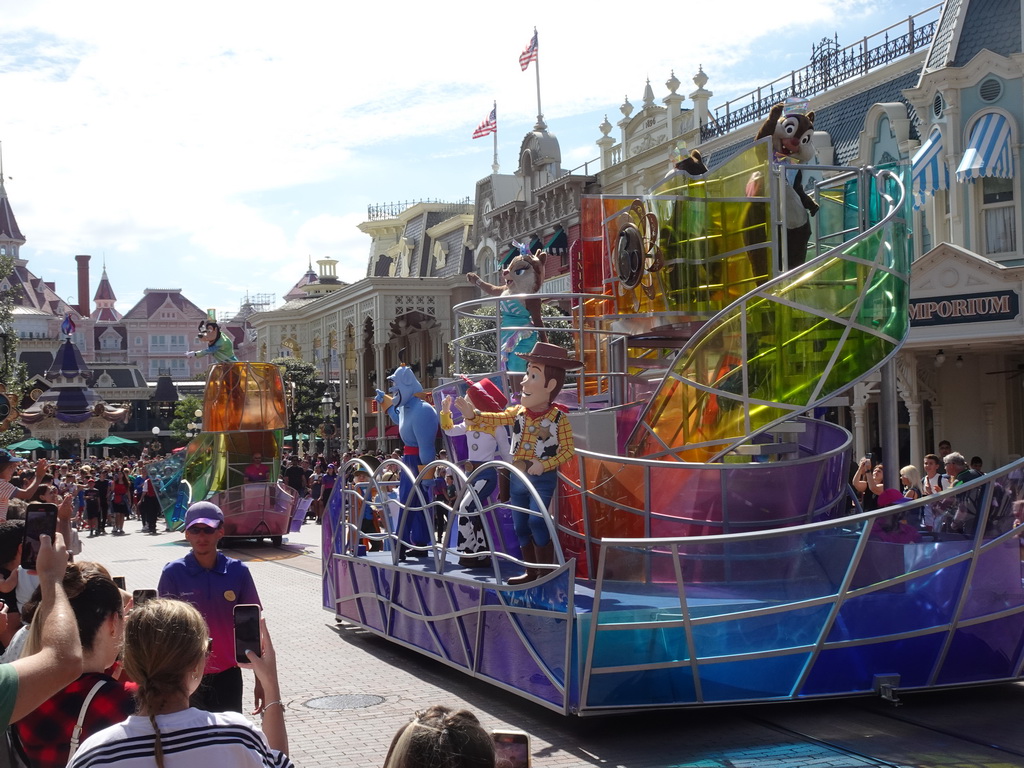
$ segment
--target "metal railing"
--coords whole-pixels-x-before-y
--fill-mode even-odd
[[[472,213],[475,207],[468,196],[464,199],[454,202],[435,200],[418,200],[377,204],[367,206],[367,216],[369,221],[377,221],[395,218],[408,209],[419,204],[436,204],[442,206],[441,212],[453,216],[465,213]]]
[[[715,108],[707,124],[701,126],[701,142],[706,141],[763,118],[774,105],[790,97],[811,97],[927,47],[931,43],[939,19],[924,21],[922,17],[934,15],[942,4],[938,4],[842,49],[825,38],[822,45],[815,46],[811,61],[808,65]]]

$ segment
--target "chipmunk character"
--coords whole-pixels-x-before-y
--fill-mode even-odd
[[[684,155],[681,148],[677,148],[673,150],[672,156],[673,170],[678,170],[683,171],[692,176],[700,176],[705,174],[709,171],[702,159],[700,152],[695,149],[690,151],[689,155]]]
[[[814,129],[814,111],[806,111],[807,99],[792,98],[773,107],[757,134],[756,139],[772,137],[773,162],[777,164],[792,164],[807,163],[814,159],[815,151],[812,141]],[[810,217],[816,214],[819,207],[804,191],[802,183],[802,170],[786,169],[786,238],[788,262],[787,268],[791,269],[804,263],[811,234]],[[747,196],[764,196],[764,179],[755,172],[747,186]],[[755,265],[755,273],[761,273]]]
[[[514,257],[502,273],[504,287],[490,284],[483,280],[475,273],[467,273],[467,280],[492,297],[538,294],[543,283],[544,267],[548,254],[543,249],[532,255],[527,245],[513,241],[513,245],[520,249],[520,254]],[[525,373],[527,363],[518,355],[530,353],[538,339],[538,333],[524,330],[501,330],[501,367],[510,372]],[[499,302],[499,312],[502,328],[530,326],[542,329],[541,298],[519,299],[509,299]],[[541,331],[541,340],[545,340],[545,335]]]

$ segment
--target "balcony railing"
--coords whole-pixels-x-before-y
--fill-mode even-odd
[[[452,202],[436,200],[424,200],[388,203],[372,205],[368,206],[368,221],[376,221],[397,218],[401,213],[414,206],[422,203],[433,204],[438,204],[442,206],[441,211],[451,216],[473,212],[473,205],[468,196],[459,202]]]
[[[837,37],[834,42],[825,38],[819,46],[814,46],[811,62],[806,66],[715,108],[707,124],[701,127],[701,140],[706,141],[763,118],[774,105],[790,97],[811,97],[927,47],[931,41],[938,23],[938,4],[908,18],[906,22],[893,25],[844,48],[839,48]]]

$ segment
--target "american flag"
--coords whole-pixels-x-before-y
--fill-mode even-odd
[[[496,105],[491,111],[486,119],[479,124],[473,133],[472,139],[480,138],[492,133],[496,134],[497,130],[496,111]]]
[[[530,63],[538,61],[538,37],[536,29],[530,41],[519,58],[519,62],[522,70],[527,70]]]

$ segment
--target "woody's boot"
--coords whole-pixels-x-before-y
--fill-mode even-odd
[[[547,545],[534,547],[535,555],[535,562],[539,564],[555,564],[554,545],[553,540],[549,540]],[[534,579],[538,579],[548,575],[551,571],[547,569],[539,568],[533,570],[534,574]]]
[[[508,579],[506,583],[509,585],[521,585],[533,581],[536,577],[536,573],[535,569],[528,567],[525,573]],[[532,539],[528,543],[521,546],[523,560],[527,562],[536,562],[537,555],[536,551],[537,549]]]

